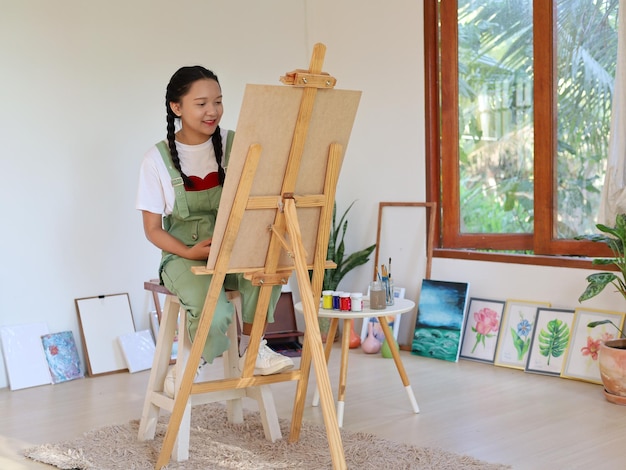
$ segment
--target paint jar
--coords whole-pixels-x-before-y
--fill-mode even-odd
[[[350,292],[342,292],[339,296],[339,308],[342,312],[346,312],[350,311]]]
[[[374,310],[381,310],[386,308],[385,291],[381,282],[377,281],[370,282],[370,292],[369,290],[370,297],[370,308]]]
[[[333,305],[332,303],[332,308],[336,310],[340,310],[340,297],[341,291],[334,291],[332,295]]]
[[[332,297],[333,291],[327,290],[323,291],[322,292],[322,308],[325,309],[332,309],[333,307],[333,302]]]
[[[357,312],[361,312],[363,309],[363,297],[362,293],[352,293],[350,298],[351,304],[351,311]]]

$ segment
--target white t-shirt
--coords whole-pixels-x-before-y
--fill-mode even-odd
[[[168,215],[172,213],[175,200],[175,195],[170,176],[160,153],[155,144],[145,155],[140,168],[139,181],[136,202],[136,209],[163,215]],[[188,145],[176,142],[178,152],[182,170],[188,176],[196,176],[203,178],[210,173],[219,171],[211,138],[205,143],[198,145]],[[221,129],[224,152],[226,146],[227,130]]]

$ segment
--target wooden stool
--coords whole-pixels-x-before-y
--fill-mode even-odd
[[[137,438],[141,441],[153,439],[156,432],[156,426],[161,409],[172,413],[174,405],[174,399],[167,396],[163,391],[163,386],[170,362],[174,339],[178,330],[178,350],[176,362],[176,379],[175,390],[179,390],[191,346],[191,342],[186,331],[185,310],[181,307],[177,297],[155,281],[144,282],[146,290],[152,291],[159,312],[158,293],[166,294],[165,304],[160,316],[160,325],[155,352]],[[272,442],[282,438],[280,427],[272,393],[269,384],[251,387],[219,391],[192,395],[187,403],[171,457],[176,461],[188,460],[191,411],[193,405],[222,401],[226,401],[228,418],[231,423],[243,423],[243,409],[242,398],[247,397],[257,401],[266,439]],[[239,293],[235,292],[227,292],[227,296],[235,306],[237,321],[233,321],[227,331],[231,343],[229,349],[223,354],[224,378],[236,378],[241,376],[238,366],[239,353],[237,328],[241,310]],[[179,312],[182,320],[178,322]]]

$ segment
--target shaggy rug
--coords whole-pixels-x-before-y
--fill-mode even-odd
[[[278,469],[319,470],[332,468],[325,428],[321,425],[303,422],[299,442],[291,443],[285,438],[273,444],[264,439],[263,429],[258,412],[245,411],[244,424],[232,424],[227,421],[225,408],[221,403],[195,406],[192,412],[190,444],[190,460],[182,462],[170,462],[166,469],[204,470],[215,469],[230,469],[249,470]],[[126,470],[153,469],[156,462],[167,427],[167,417],[162,417],[159,422],[155,439],[151,441],[141,442],[137,440],[139,422],[135,420],[125,425],[109,426],[85,433],[82,437],[70,441],[33,447],[23,451],[26,457],[63,469],[80,470]],[[502,470],[510,467],[486,462],[434,448],[421,448],[378,438],[371,434],[352,432],[342,429],[341,434],[348,469],[413,469],[443,470],[447,469]],[[289,421],[280,419],[283,436],[289,436]]]

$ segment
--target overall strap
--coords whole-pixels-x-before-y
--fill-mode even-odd
[[[161,141],[156,146],[160,153],[171,178],[171,182],[175,192],[175,199],[178,211],[181,217],[186,219],[190,214],[185,193],[184,182],[179,171],[174,167],[169,149],[165,141]]]

